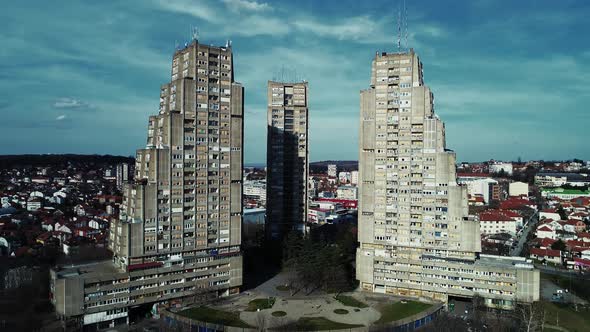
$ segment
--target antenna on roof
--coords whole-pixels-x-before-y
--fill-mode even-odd
[[[198,29],[197,27],[193,27],[191,28],[192,32],[192,40],[198,40],[199,35],[198,33]]]
[[[401,28],[401,3],[398,2],[398,22],[397,20],[398,26],[398,36],[397,40],[398,52],[402,51],[401,50],[401,35],[402,37]]]
[[[408,13],[406,5],[406,0],[404,0],[404,11],[405,29],[405,46],[409,51],[408,36]]]

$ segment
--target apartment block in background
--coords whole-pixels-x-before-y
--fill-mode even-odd
[[[267,144],[267,218],[266,232],[269,239],[280,240],[292,230],[304,233],[308,207],[307,182],[309,170],[308,159],[308,82],[290,83],[268,81],[268,102],[267,123],[268,127]]]
[[[467,187],[456,184],[455,153],[446,148],[444,124],[434,112],[434,97],[429,88],[424,85],[422,65],[414,50],[401,53],[377,53],[373,62],[370,88],[361,92],[360,113],[359,208],[359,243],[356,262],[357,277],[363,290],[400,296],[425,297],[446,301],[451,297],[465,297],[482,296],[489,307],[512,308],[517,301],[531,302],[539,299],[539,271],[523,258],[481,255],[480,226],[478,220],[468,215]]]
[[[124,184],[128,182],[130,178],[129,177],[130,173],[129,164],[125,163],[121,163],[116,165],[116,180],[117,188],[122,189]]]
[[[338,169],[336,164],[328,164],[327,167],[327,172],[328,176],[332,177],[336,177],[337,175],[337,169]]]
[[[83,325],[96,325],[100,328],[128,321],[128,310],[136,305],[173,301],[203,293],[213,296],[223,296],[238,293],[242,282],[241,227],[242,213],[243,109],[244,88],[234,81],[232,47],[216,47],[200,44],[195,40],[174,53],[170,83],[161,86],[159,114],[149,117],[147,147],[137,151],[134,182],[124,186],[124,198],[119,219],[111,224],[109,245],[114,254],[112,261],[52,271],[52,285],[58,315],[78,318]]]

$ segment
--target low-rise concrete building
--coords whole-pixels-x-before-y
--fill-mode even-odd
[[[522,182],[513,182],[509,184],[509,195],[512,196],[528,196],[529,192],[529,188],[528,183]]]
[[[508,233],[512,235],[515,235],[517,231],[517,221],[509,216],[498,211],[487,211],[480,213],[479,217],[480,223],[480,229],[482,234],[489,234]]]
[[[549,262],[560,265],[562,264],[562,254],[560,250],[547,249],[531,248],[530,251],[530,257],[537,260]]]
[[[29,211],[33,212],[38,210],[42,208],[43,206],[43,200],[40,198],[35,196],[28,199],[26,205],[27,211]]]
[[[352,200],[356,200],[358,197],[358,188],[354,186],[341,186],[337,188],[337,198],[341,199]]]
[[[565,189],[561,188],[544,188],[541,192],[542,196],[546,198],[556,198],[564,200],[569,200],[574,199],[580,197],[590,197],[590,190]]]
[[[561,218],[560,214],[558,213],[556,209],[544,209],[540,211],[539,215],[539,219],[541,220],[545,219],[560,220]]]
[[[573,186],[585,186],[590,185],[590,178],[587,174],[571,173],[544,172],[543,172],[536,174],[535,177],[535,184],[540,187],[559,187],[566,184]]]

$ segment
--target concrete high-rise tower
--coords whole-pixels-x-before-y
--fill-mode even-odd
[[[238,293],[242,282],[241,228],[242,214],[243,106],[244,88],[234,80],[232,47],[216,47],[200,44],[195,40],[174,53],[171,74],[171,82],[160,87],[160,113],[149,117],[146,148],[137,151],[134,182],[124,185],[120,218],[111,224],[109,246],[113,253],[112,261],[52,271],[52,287],[56,309],[61,316],[78,318],[85,325],[107,326],[128,321],[128,311],[131,306],[193,297],[196,293],[223,296]]]
[[[293,230],[304,233],[308,204],[307,192],[308,166],[308,82],[290,83],[268,81],[268,102],[267,123],[268,127],[267,142],[267,215],[266,227],[267,237],[271,239],[279,240]]]
[[[377,54],[372,62],[371,88],[361,91],[359,179],[359,247],[357,251],[357,276],[364,290],[405,296],[426,297],[447,301],[450,296],[471,297],[477,294],[483,297],[487,305],[505,308],[511,308],[516,301],[530,302],[539,299],[539,272],[525,259],[481,255],[479,221],[468,215],[467,189],[456,182],[455,153],[446,148],[444,124],[434,112],[434,97],[429,88],[424,85],[422,65],[414,50],[407,52]]]
[[[171,82],[161,87],[159,115],[149,117],[147,147],[137,151],[135,183],[126,187],[120,221],[113,225],[113,237],[111,243],[116,263],[125,268],[135,265],[163,259],[186,261],[201,256],[214,257],[221,253],[234,253],[227,278],[219,289],[236,291],[241,284],[241,258],[240,254],[242,201],[243,87],[234,81],[232,52],[230,47],[214,47],[200,44],[196,41],[174,54],[172,67]]]

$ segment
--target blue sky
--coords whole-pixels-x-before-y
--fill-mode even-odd
[[[191,24],[199,27],[201,42],[222,45],[229,38],[233,43],[236,80],[243,83],[246,89],[245,162],[265,162],[266,116],[266,83],[284,68],[310,83],[310,134],[311,160],[357,159],[359,91],[369,85],[371,59],[377,51],[395,51],[397,1],[330,1],[198,0],[82,1],[12,1],[3,3],[0,13],[0,115],[0,154],[45,153],[90,153],[131,155],[145,144],[148,115],[157,113],[160,85],[169,81],[171,59],[175,43],[187,41]],[[566,159],[575,157],[589,159],[590,89],[589,1],[408,1],[409,45],[418,52],[424,64],[425,80],[435,94],[436,111],[447,124],[447,147],[456,150],[458,161],[497,159]]]

